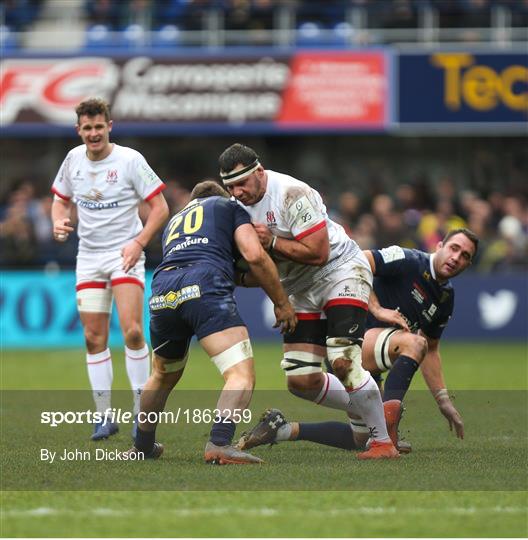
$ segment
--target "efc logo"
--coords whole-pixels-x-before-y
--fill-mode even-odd
[[[528,67],[523,65],[510,65],[499,71],[488,65],[479,65],[473,55],[465,53],[439,53],[431,55],[431,63],[444,71],[444,103],[450,110],[457,111],[464,105],[478,111],[489,111],[502,104],[513,111],[528,111]]]

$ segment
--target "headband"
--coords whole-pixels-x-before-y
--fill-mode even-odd
[[[227,173],[220,172],[220,176],[222,180],[224,185],[229,185],[237,182],[248,176],[256,170],[260,165],[260,163],[257,158],[253,163],[241,169]]]

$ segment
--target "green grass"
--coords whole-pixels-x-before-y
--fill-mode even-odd
[[[527,378],[526,346],[518,344],[446,344],[442,349],[446,378],[466,423],[466,438],[462,442],[449,433],[419,375],[414,380],[401,430],[413,444],[414,452],[396,462],[359,462],[352,453],[303,442],[287,443],[254,451],[267,462],[259,467],[207,467],[200,460],[210,426],[183,422],[160,426],[159,437],[166,445],[166,454],[159,462],[119,463],[104,461],[44,463],[39,460],[39,448],[78,448],[93,453],[96,447],[124,449],[130,445],[129,426],[123,426],[119,436],[98,445],[87,441],[88,425],[50,427],[39,424],[41,410],[84,410],[91,406],[82,351],[27,352],[3,351],[1,369],[2,401],[2,504],[1,536],[53,536],[318,537],[404,536],[499,537],[527,536],[527,501],[526,386]],[[256,345],[257,387],[252,407],[255,416],[266,406],[280,406],[289,418],[306,420],[341,419],[343,415],[291,397],[283,389],[284,379],[279,367],[280,345]],[[194,347],[185,377],[170,399],[170,410],[213,407],[222,381],[206,356]],[[115,388],[114,405],[126,407],[130,400],[121,351],[114,351]]]

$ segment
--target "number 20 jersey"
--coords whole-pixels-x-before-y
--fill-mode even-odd
[[[162,270],[173,268],[179,268],[207,264],[215,267],[231,280],[234,280],[234,256],[236,249],[234,242],[234,233],[239,226],[250,223],[249,215],[239,206],[235,202],[221,196],[214,196],[193,200],[172,218],[164,231],[162,240],[163,252],[163,259],[155,272],[154,277]]]

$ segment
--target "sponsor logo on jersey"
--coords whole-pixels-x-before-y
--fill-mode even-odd
[[[301,198],[297,200],[293,206],[289,208],[289,212],[294,221],[294,225],[302,229],[308,225],[311,225],[314,219],[317,214],[313,206],[309,200],[306,196],[302,196]]]
[[[422,314],[424,317],[428,322],[432,322],[433,317],[436,312],[438,308],[435,304],[431,304],[431,305],[427,311],[425,310],[422,311]]]
[[[266,212],[266,220],[269,228],[271,226],[276,226],[277,223],[276,220],[274,213],[275,212],[271,210]]]
[[[79,206],[89,210],[100,210],[112,208],[116,208],[120,205],[117,201],[111,202],[98,202],[86,200],[79,199],[77,203]]]
[[[209,239],[207,237],[199,238],[185,237],[185,240],[171,248],[167,253],[168,255],[186,248],[192,245],[202,244],[206,245],[209,243]]]
[[[351,288],[349,285],[345,285],[342,291],[338,293],[338,296],[341,297],[347,297],[351,296],[352,292]]]
[[[153,170],[145,163],[140,163],[139,170],[139,175],[143,182],[148,186],[158,181],[161,182],[161,181]]]
[[[200,298],[201,294],[199,285],[191,285],[176,291],[170,291],[164,295],[157,295],[152,297],[149,301],[149,306],[151,310],[171,309],[175,309],[183,303],[192,299]]]
[[[423,276],[426,281],[430,281],[431,277],[431,275],[427,270],[425,271],[424,271],[422,275],[423,275]]]
[[[113,184],[117,183],[118,179],[118,171],[116,170],[109,170],[107,171],[106,182],[110,184]]]
[[[388,263],[393,262],[399,260],[405,259],[405,253],[401,247],[395,245],[379,250],[379,252],[384,262],[384,263]]]
[[[416,288],[412,288],[414,289],[411,292],[411,294],[416,301],[420,304],[423,304],[424,300],[424,298]]]
[[[100,201],[104,199],[104,195],[98,190],[94,188],[93,188],[86,194],[81,196],[85,199],[93,201]]]

